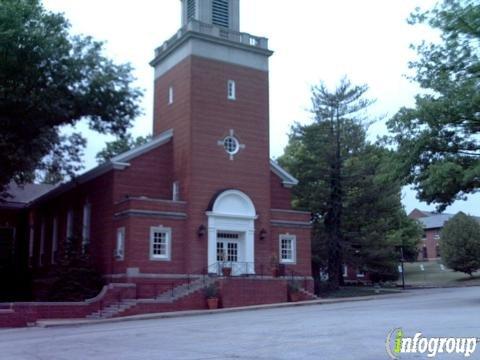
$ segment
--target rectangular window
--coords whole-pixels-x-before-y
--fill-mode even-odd
[[[212,5],[212,23],[215,25],[227,28],[229,27],[229,0],[213,0]]]
[[[34,235],[35,237],[34,224],[30,225],[29,238],[29,264],[31,267],[33,263],[34,247]]]
[[[348,277],[348,267],[347,265],[343,265],[343,277]]]
[[[58,220],[56,216],[53,217],[52,230],[52,245],[51,252],[52,250],[51,257],[51,264],[55,264],[57,256],[58,246]]]
[[[366,274],[364,269],[362,268],[358,268],[357,271],[357,277],[360,278],[361,278],[365,277],[365,273]]]
[[[172,200],[175,201],[179,201],[180,199],[180,185],[179,181],[174,181],[172,187]]]
[[[66,234],[66,242],[68,243],[72,242],[73,238],[74,230],[73,232],[74,222],[74,213],[73,209],[69,209],[67,215]]]
[[[82,252],[86,251],[90,242],[90,234],[91,212],[91,204],[87,202],[84,206],[83,211],[82,235]]]
[[[428,257],[427,247],[425,245],[423,248],[423,259],[427,259]]]
[[[45,250],[45,221],[43,218],[41,222],[40,237],[40,248],[38,261],[38,265],[39,267],[43,266],[43,261]]]
[[[231,100],[235,100],[236,98],[236,85],[235,81],[231,80],[229,80],[227,86],[228,99]]]
[[[171,258],[171,229],[163,227],[152,227],[150,231],[150,260],[160,260],[169,261]]]
[[[292,264],[296,263],[296,237],[293,235],[285,234],[280,236],[280,242],[279,246],[280,254],[280,262],[283,263],[292,263]]]
[[[168,104],[173,104],[174,98],[174,93],[173,86],[170,86],[168,90]]]
[[[437,240],[441,239],[440,238],[440,234],[438,233],[437,233],[434,235],[434,239]]]
[[[117,261],[120,261],[124,260],[125,248],[125,228],[123,227],[117,229],[116,244],[114,256]]]

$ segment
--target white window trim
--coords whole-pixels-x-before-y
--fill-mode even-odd
[[[161,226],[157,226],[155,227],[151,227],[150,230],[150,247],[149,245],[150,251],[150,260],[155,261],[170,261],[171,259],[171,248],[172,236],[172,232],[171,228]],[[154,233],[156,233],[157,232],[162,232],[166,234],[166,255],[154,255],[153,253],[153,249]]]
[[[73,209],[69,209],[67,213],[66,232],[66,243],[68,243],[72,241],[74,230],[73,232],[74,213]]]
[[[120,227],[122,228],[117,228],[116,237],[116,243],[114,255],[116,261],[123,261],[125,256],[125,236],[126,232],[125,231],[125,227]]]
[[[56,262],[56,254],[58,250],[58,220],[57,216],[54,216],[52,222],[52,239],[51,258],[51,264],[55,264]]]
[[[361,272],[363,271],[359,268],[357,268],[357,275],[356,273],[357,278],[364,278],[365,276],[365,271]]]
[[[228,80],[227,85],[227,96],[229,100],[236,100],[236,82],[233,80]]]
[[[32,264],[32,260],[34,255],[34,241],[35,235],[34,224],[30,225],[29,238],[29,253],[30,265]]]
[[[45,221],[43,218],[41,222],[40,235],[40,248],[39,252],[38,265],[39,267],[43,266],[43,258],[45,254]]]
[[[174,91],[173,86],[169,86],[168,91],[168,103],[169,105],[173,104],[174,100]]]
[[[91,217],[91,204],[87,202],[86,204],[85,202],[83,209],[82,230],[82,253],[84,253],[86,249],[84,248],[90,243],[90,239]]]
[[[280,263],[285,264],[296,264],[297,262],[297,252],[296,237],[297,236],[286,233],[288,234],[281,234],[279,237],[279,255]],[[282,256],[282,240],[291,240],[292,246],[292,259],[283,259]]]
[[[348,277],[348,267],[347,265],[343,265],[343,272],[342,276],[344,277]]]

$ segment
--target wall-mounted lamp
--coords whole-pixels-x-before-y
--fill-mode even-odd
[[[206,227],[202,224],[198,227],[197,231],[197,235],[199,238],[203,238],[201,237],[205,236],[206,232]]]
[[[259,233],[259,237],[261,241],[264,241],[266,239],[267,231],[263,228],[262,228]]]

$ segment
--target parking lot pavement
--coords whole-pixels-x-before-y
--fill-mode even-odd
[[[63,359],[103,359],[107,360],[136,359],[305,359],[374,360],[387,359],[385,344],[387,333],[392,329],[401,327],[407,335],[421,332],[427,337],[439,336],[480,337],[480,287],[467,288],[424,290],[411,291],[409,296],[385,299],[379,298],[371,301],[259,310],[208,315],[102,324],[88,326],[59,328],[35,328],[0,330],[0,358],[9,360],[24,359],[46,360]],[[462,355],[444,355],[436,358],[447,359],[465,358]],[[470,359],[480,359],[480,347]],[[402,359],[428,357],[417,355],[413,358],[402,354]]]

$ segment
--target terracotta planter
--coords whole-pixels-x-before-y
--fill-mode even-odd
[[[218,309],[218,303],[219,299],[217,298],[207,298],[207,303],[208,309]]]
[[[230,275],[231,277],[231,273],[232,269],[229,267],[224,267],[223,266],[222,271],[223,276],[229,277]]]
[[[301,300],[301,293],[299,292],[293,292],[295,293],[290,293],[290,301],[293,302],[297,302]]]

